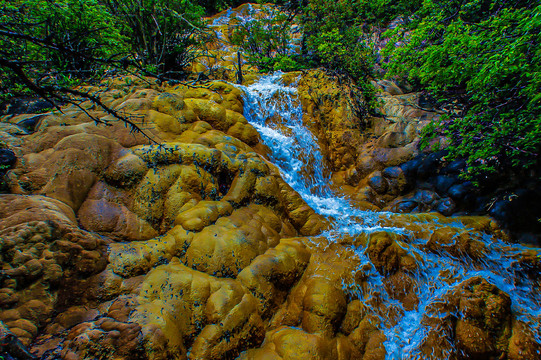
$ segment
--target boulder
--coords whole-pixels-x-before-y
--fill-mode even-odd
[[[16,162],[17,162],[17,158],[15,154],[12,150],[5,148],[0,148],[0,173],[6,172],[8,170],[14,167]]]

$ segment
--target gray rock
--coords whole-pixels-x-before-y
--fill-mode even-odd
[[[369,178],[368,183],[378,194],[384,194],[388,189],[388,183],[386,179],[380,175],[376,175]]]

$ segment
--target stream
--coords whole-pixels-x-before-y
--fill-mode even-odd
[[[422,262],[417,271],[411,274],[416,283],[414,288],[419,301],[414,309],[407,311],[400,302],[391,298],[383,285],[384,278],[371,263],[364,247],[353,249],[359,258],[364,271],[368,271],[368,286],[361,288],[347,284],[343,285],[351,294],[366,304],[374,302],[385,304],[372,312],[381,319],[382,329],[386,336],[385,347],[388,359],[424,359],[421,347],[429,329],[422,319],[427,316],[442,316],[431,312],[431,307],[445,301],[444,296],[463,282],[474,277],[482,277],[510,296],[512,310],[517,318],[530,326],[538,340],[541,339],[541,294],[536,293],[531,279],[526,274],[528,269],[517,261],[523,251],[532,249],[516,244],[512,245],[488,235],[480,235],[477,240],[482,241],[489,251],[481,261],[475,261],[466,256],[453,256],[444,250],[437,253],[422,251],[427,239],[414,239],[408,229],[378,226],[378,220],[384,217],[393,217],[391,213],[364,211],[354,208],[347,198],[336,195],[330,188],[330,172],[314,135],[302,123],[303,112],[295,84],[286,85],[281,81],[282,73],[277,72],[263,77],[250,86],[238,86],[244,91],[245,117],[259,132],[263,141],[271,150],[270,161],[278,167],[285,181],[318,213],[330,219],[333,224],[332,229],[321,235],[331,239],[337,239],[343,236],[375,231],[387,231],[405,235],[408,239],[407,252]],[[388,313],[399,313],[399,317],[389,317]],[[450,348],[446,356],[450,358],[454,349]],[[454,227],[465,227],[458,220]]]

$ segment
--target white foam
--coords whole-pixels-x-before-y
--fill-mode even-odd
[[[510,295],[512,302],[512,310],[517,318],[528,323],[540,339],[541,295],[536,292],[532,280],[524,276],[526,269],[515,260],[526,248],[519,245],[510,245],[487,235],[477,238],[489,249],[485,259],[475,261],[465,256],[454,257],[443,250],[439,253],[432,253],[421,250],[426,240],[412,238],[410,232],[406,229],[379,226],[378,221],[383,217],[390,217],[390,213],[362,211],[351,206],[348,200],[335,194],[329,186],[330,176],[316,138],[302,123],[303,111],[297,95],[296,84],[286,85],[281,81],[282,73],[278,72],[263,77],[251,86],[238,86],[244,91],[245,117],[260,133],[264,143],[273,151],[269,159],[279,168],[284,179],[318,213],[330,219],[334,227],[322,235],[331,240],[348,235],[385,231],[406,236],[409,243],[400,244],[408,253],[420,260],[419,269],[411,275],[416,281],[415,292],[420,302],[415,310],[407,311],[385,291],[384,278],[375,269],[366,254],[366,248],[353,249],[363,265],[370,265],[368,276],[367,287],[362,289],[351,282],[342,284],[346,290],[361,300],[376,297],[388,308],[401,313],[396,323],[389,323],[387,313],[378,313],[379,309],[372,309],[381,319],[382,327],[387,339],[384,344],[387,352],[386,359],[423,359],[425,355],[420,350],[429,329],[423,324],[422,320],[431,306],[445,300],[446,294],[455,290],[460,283],[473,277],[480,276]],[[463,224],[458,221],[448,226],[464,228]],[[441,278],[444,271],[449,275],[447,280]],[[447,357],[456,349],[450,348]],[[435,220],[434,225],[444,226]]]

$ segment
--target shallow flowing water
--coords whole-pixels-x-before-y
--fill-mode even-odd
[[[405,228],[383,228],[377,224],[379,219],[393,214],[362,211],[354,208],[347,199],[336,195],[330,188],[330,174],[315,137],[302,123],[303,112],[295,84],[285,85],[282,81],[282,74],[278,72],[261,78],[251,86],[239,86],[244,92],[245,108],[244,113],[246,118],[259,132],[263,141],[271,150],[270,160],[279,168],[285,181],[289,183],[316,212],[332,220],[333,229],[322,235],[335,240],[341,236],[381,230],[402,234],[407,240],[403,247],[421,263],[413,277],[416,282],[415,291],[420,301],[415,309],[408,311],[397,301],[391,298],[383,286],[384,278],[371,263],[363,247],[353,249],[360,259],[364,272],[368,267],[368,287],[356,288],[344,283],[347,290],[366,304],[375,299],[379,303],[383,302],[385,306],[373,309],[375,314],[381,318],[382,328],[387,338],[385,345],[388,359],[423,359],[425,355],[419,351],[429,329],[422,322],[424,315],[441,316],[437,314],[429,314],[432,305],[445,301],[444,296],[464,281],[479,275],[511,296],[512,310],[518,319],[528,323],[540,341],[541,294],[535,293],[532,281],[526,274],[528,269],[516,261],[527,248],[520,245],[512,245],[487,235],[479,234],[478,240],[484,243],[488,251],[482,260],[473,260],[466,256],[456,257],[443,250],[439,253],[431,253],[420,250],[427,239],[417,239]],[[463,224],[458,221],[451,226],[464,229]],[[450,357],[454,349],[450,347],[446,356]],[[399,316],[386,316],[390,313],[399,313]],[[382,308],[387,310],[381,313]]]

